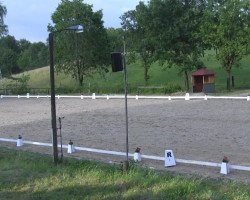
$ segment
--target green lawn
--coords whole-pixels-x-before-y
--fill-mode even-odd
[[[58,88],[57,93],[93,93],[93,92],[101,94],[110,93],[123,93],[123,72],[112,73],[110,68],[110,72],[102,75],[95,74],[91,77],[84,78],[84,85],[80,88],[77,82],[69,75],[62,73],[56,74],[56,87]],[[149,71],[150,78],[148,86],[153,87],[163,87],[167,88],[172,87],[183,88],[184,82],[183,77],[179,75],[176,68],[167,68],[166,66],[160,67],[158,63],[154,63],[151,67]],[[226,90],[226,81],[227,75],[215,58],[214,51],[207,51],[203,61],[208,69],[214,70],[216,74],[216,92],[222,92]],[[238,68],[233,68],[232,73],[235,80],[235,90],[244,89],[250,89],[250,56],[249,56],[243,60]],[[129,65],[128,66],[129,93],[137,93],[140,86],[144,86],[143,69],[140,62],[138,61]],[[30,76],[29,87],[34,88],[49,88],[50,84],[49,67],[38,69],[27,72]],[[157,93],[163,93],[165,90],[149,90],[147,91],[143,90],[140,92]],[[8,82],[1,81],[0,88],[8,87]]]
[[[39,154],[27,152],[12,150],[0,147],[0,199],[28,200],[31,199],[61,199],[91,199],[95,200],[101,199],[103,200],[108,199],[112,200],[117,199],[146,199],[153,199],[158,200],[162,199],[179,200],[191,199],[222,200],[250,200],[250,189],[249,185],[243,185],[231,182],[224,182],[220,180],[212,180],[197,178],[188,178],[177,175],[171,175],[166,172],[156,172],[151,170],[143,169],[134,165],[132,169],[127,173],[122,172],[120,165],[110,165],[101,163],[86,161],[81,161],[70,159],[66,159],[64,163],[55,167],[51,158],[47,156]]]

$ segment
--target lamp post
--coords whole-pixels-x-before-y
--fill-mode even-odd
[[[57,132],[56,115],[56,111],[55,92],[55,85],[54,66],[54,34],[57,33],[61,32],[66,31],[83,32],[83,26],[81,25],[74,25],[76,26],[71,26],[57,31],[51,32],[49,34],[49,47],[50,65],[50,77],[51,95],[51,107],[52,133],[52,137],[53,155],[54,163],[57,164],[58,162],[58,149]]]
[[[123,58],[124,74],[124,83],[125,99],[125,118],[126,122],[125,120],[126,126],[126,159],[125,164],[124,168],[125,166],[125,171],[128,171],[129,165],[129,160],[128,155],[129,149],[129,145],[128,138],[129,140],[128,131],[128,107],[127,103],[128,87],[128,78],[127,74],[126,57],[126,48],[125,37],[123,40],[124,53],[123,51]]]

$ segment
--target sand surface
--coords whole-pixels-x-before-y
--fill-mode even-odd
[[[136,147],[140,146],[142,150],[142,154],[160,156],[164,156],[164,149],[173,149],[176,158],[182,159],[206,161],[220,163],[224,155],[229,157],[231,164],[239,165],[250,166],[250,102],[243,100],[192,100],[188,101],[180,100],[171,101],[165,100],[128,100],[129,128],[129,144],[130,152],[133,153]],[[92,100],[70,99],[60,99],[56,101],[57,107],[57,117],[64,117],[62,124],[63,143],[67,144],[70,139],[78,146],[118,151],[125,151],[125,121],[124,100]],[[5,98],[0,100],[0,113],[1,117],[0,132],[0,137],[16,139],[20,133],[26,141],[27,140],[42,142],[51,142],[51,122],[50,99],[9,99]],[[250,172],[244,172],[250,179]]]

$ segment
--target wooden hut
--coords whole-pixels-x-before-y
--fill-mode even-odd
[[[214,72],[209,70],[205,68],[202,68],[192,73],[192,77],[193,91],[195,93],[199,92],[210,93],[214,93],[215,91],[215,74]]]

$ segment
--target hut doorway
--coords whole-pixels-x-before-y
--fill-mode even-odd
[[[194,79],[195,83],[195,87],[193,88],[193,92],[202,92],[203,88],[203,77],[202,76],[199,76],[195,77],[195,81]]]

